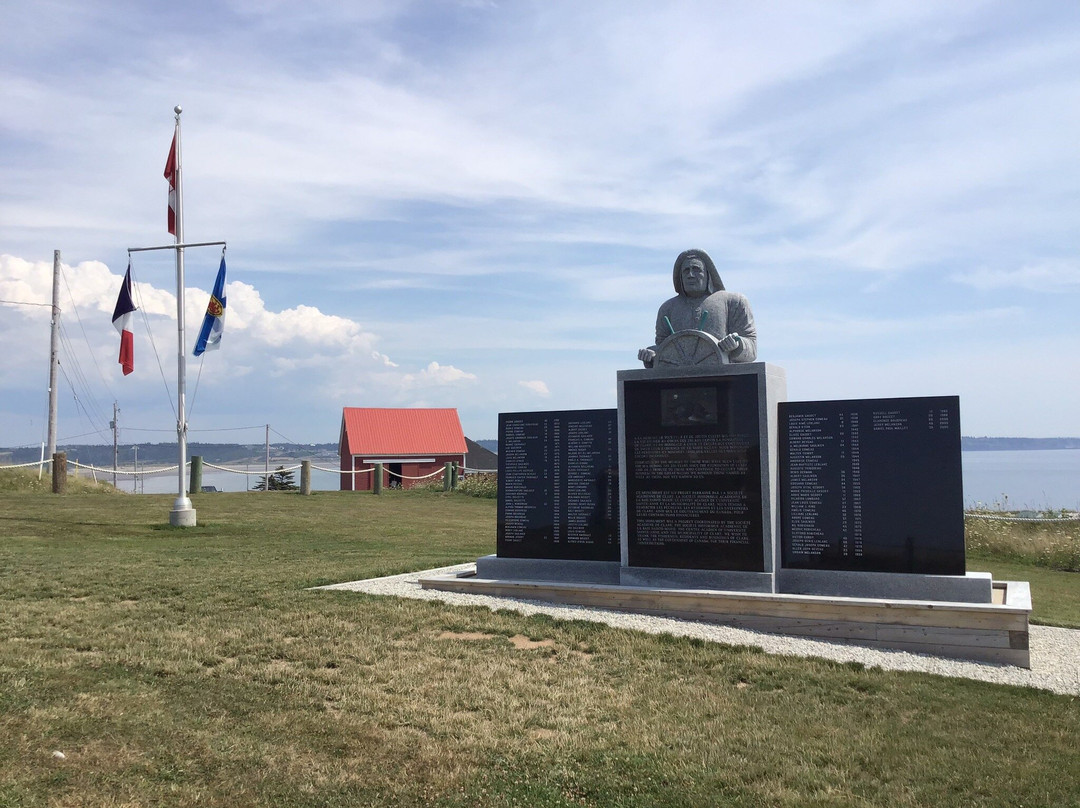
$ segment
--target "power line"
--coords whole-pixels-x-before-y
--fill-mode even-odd
[[[279,432],[271,426],[269,427],[270,431],[281,437],[288,443],[297,444],[297,442],[291,439]]]
[[[91,359],[103,384],[111,397],[115,400],[115,396],[109,385],[108,381],[97,362],[94,350],[89,341],[66,276],[63,267],[63,263],[60,266],[60,273],[68,293],[69,299],[81,332],[90,354]]]
[[[189,430],[192,432],[222,432],[235,431],[259,429],[265,429],[265,424],[259,425],[239,427],[217,428],[207,429]]]
[[[129,267],[132,278],[132,286],[136,299],[137,307],[142,317],[167,395],[174,417],[178,419],[175,401],[172,395],[155,342],[141,294],[140,285],[136,282],[134,267],[129,254]]]
[[[21,301],[16,301],[0,299],[0,304],[32,306],[37,306],[50,308],[53,306],[49,303],[41,303]]]
[[[58,439],[58,445],[69,442],[76,439],[93,435],[101,435],[100,431],[96,431],[94,432],[84,433],[79,435],[71,436]]]
[[[72,390],[73,396],[77,409],[81,410],[89,422],[93,427],[93,419],[91,415],[80,400],[69,377],[63,365],[59,365],[61,373],[68,382]],[[105,438],[106,433],[98,427],[93,434],[97,434]]]
[[[65,370],[64,375],[75,392],[82,396],[83,402],[95,411],[94,415],[101,424],[108,422],[102,410],[93,393],[92,388],[86,377],[66,329],[61,321],[60,328],[60,337],[65,349],[65,358],[69,360],[66,364],[70,369],[77,385],[72,382],[72,377],[67,375]],[[60,363],[63,372],[65,363]],[[87,411],[88,418],[91,412]]]

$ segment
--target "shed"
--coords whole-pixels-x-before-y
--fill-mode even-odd
[[[345,407],[343,411],[339,448],[340,454],[340,490],[373,490],[375,464],[383,464],[383,487],[410,487],[421,482],[421,478],[443,469],[449,461],[464,466],[467,447],[457,411],[453,408],[428,409],[418,408],[361,408]]]
[[[476,442],[466,437],[467,450],[466,465],[466,472],[497,472],[498,466],[498,458],[497,454]]]

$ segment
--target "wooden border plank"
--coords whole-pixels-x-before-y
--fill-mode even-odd
[[[482,579],[465,576],[440,576],[419,580],[422,588],[594,607],[724,624],[767,633],[783,634],[903,651],[1029,667],[1028,632],[1031,592],[1026,582],[996,582],[1005,589],[1000,604],[969,604],[905,601],[882,601],[860,598],[834,598],[824,596],[658,589],[607,585]]]

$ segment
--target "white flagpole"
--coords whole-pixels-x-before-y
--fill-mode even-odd
[[[185,396],[186,390],[185,325],[183,219],[182,161],[180,117],[183,109],[178,104],[174,109],[176,117],[175,135],[176,147],[175,198],[175,240],[177,299],[178,352],[177,374],[178,382],[177,430],[179,456],[178,481],[178,495],[170,515],[170,524],[175,527],[192,527],[196,525],[196,512],[186,491],[187,429]]]

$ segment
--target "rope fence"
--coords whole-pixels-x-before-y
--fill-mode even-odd
[[[1049,517],[1040,517],[1018,516],[1003,514],[990,514],[971,512],[967,512],[966,515],[972,518],[985,519],[999,521],[1022,522],[1049,522],[1080,521],[1080,514],[1065,515]]]
[[[42,461],[35,461],[24,463],[0,466],[0,468],[11,469],[33,467],[44,465],[50,465],[53,459],[49,458]]]
[[[343,474],[353,474],[353,475],[370,473],[374,473],[374,468],[359,470],[351,470],[336,469],[321,467],[312,464],[311,469],[330,473]]]
[[[93,474],[99,473],[106,474],[131,475],[152,475],[169,472],[176,472],[179,468],[178,464],[166,467],[152,469],[126,470],[117,468],[115,470],[111,467],[100,467],[89,464],[83,464],[76,461],[68,461],[68,465],[75,468],[89,471]],[[37,462],[30,465],[39,465]],[[52,462],[49,459],[46,463]],[[187,466],[191,466],[188,462]]]
[[[142,478],[175,473],[179,468],[178,464],[164,467],[127,469],[98,466],[69,459],[68,466],[77,472],[88,473],[96,481],[99,474],[106,477],[111,474],[121,475],[127,478]],[[266,467],[255,469],[248,468],[243,469],[202,461],[203,469],[211,469],[217,472],[260,478],[267,476]],[[426,475],[407,475],[393,471],[384,464],[383,471],[389,478],[404,481],[419,481],[445,477],[446,473],[445,465]],[[351,470],[319,466],[311,462],[309,469],[327,474],[342,475],[351,475],[355,481],[358,476],[373,473],[377,469],[373,468]],[[0,466],[0,468],[40,468],[51,467],[52,457],[43,460]],[[480,469],[458,466],[457,471],[459,475],[496,474],[496,469]],[[296,472],[304,467],[302,463],[288,466],[276,466],[269,471],[270,475]],[[185,465],[187,470],[191,468],[190,459]]]
[[[210,463],[203,461],[204,468],[211,468],[219,471],[245,475],[266,476],[265,468],[254,471],[231,468]],[[271,475],[278,473],[293,472],[302,468],[301,464],[287,467],[277,467],[269,471]],[[187,465],[190,467],[190,460]]]
[[[965,516],[970,518],[1006,522],[1047,523],[1080,522],[1080,513],[1063,510],[1059,515],[1024,515],[1008,513],[988,513],[975,510],[965,510]],[[133,470],[100,466],[69,460],[68,465],[77,471],[88,472],[96,479],[99,473],[103,475],[116,474],[129,478],[142,476],[147,477],[175,473],[178,469],[178,465]],[[267,475],[266,469],[241,469],[203,461],[203,467],[220,472],[251,477],[263,477]],[[385,463],[382,470],[388,477],[400,480],[422,481],[442,477],[446,474],[445,466],[425,475],[408,475],[390,470]],[[310,470],[335,475],[352,475],[354,481],[359,475],[374,474],[375,468],[351,470],[321,466],[311,463]],[[0,466],[0,469],[51,468],[52,458],[46,458],[41,460]],[[497,469],[484,469],[459,466],[457,470],[460,475],[497,475]],[[291,473],[302,469],[302,463],[293,465],[276,467],[270,470],[269,474]],[[190,468],[190,460],[185,467]]]
[[[1005,513],[988,513],[975,510],[965,510],[965,516],[970,518],[1008,522],[1053,523],[1080,521],[1080,513],[1064,511],[1059,515],[1049,516],[1033,516]],[[178,470],[178,463],[170,466],[132,470],[98,466],[69,459],[68,465],[77,470],[88,472],[96,478],[99,473],[103,475],[114,474],[128,477],[151,476],[174,473]],[[266,476],[266,469],[240,469],[203,461],[203,467],[230,474],[261,477]],[[431,479],[445,475],[446,471],[444,467],[425,475],[412,476],[392,471],[384,463],[383,472],[392,478],[415,481]],[[374,468],[352,470],[319,466],[311,462],[309,469],[329,474],[356,476],[374,473]],[[52,457],[15,464],[0,465],[0,469],[44,468],[51,467]],[[497,469],[487,469],[459,466],[457,470],[460,475],[480,474],[497,475]],[[303,468],[301,464],[271,468],[270,474],[295,472]],[[185,467],[190,468],[190,460]]]
[[[428,479],[445,473],[445,468],[441,468],[431,474],[419,476],[408,476],[391,471],[383,467],[389,476],[396,477],[400,479],[420,480],[424,479]]]

